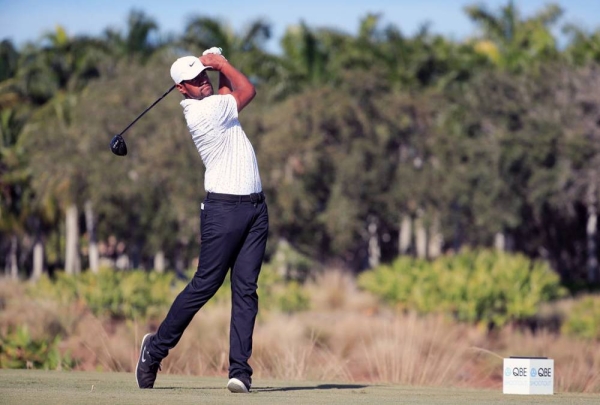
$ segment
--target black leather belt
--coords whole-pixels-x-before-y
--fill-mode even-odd
[[[265,200],[265,196],[262,191],[259,193],[254,193],[247,195],[242,195],[226,194],[209,192],[207,195],[207,200],[213,200],[230,201],[243,202],[260,203]]]

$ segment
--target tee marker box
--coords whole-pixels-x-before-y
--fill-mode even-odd
[[[512,357],[503,359],[503,394],[509,394],[534,395],[554,395],[554,360],[543,357]]]

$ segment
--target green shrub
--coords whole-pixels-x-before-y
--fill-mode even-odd
[[[288,313],[303,311],[310,309],[310,297],[303,287],[300,283],[294,281],[286,284],[284,289],[278,293],[278,308],[282,311]]]
[[[70,358],[69,354],[62,355],[58,349],[60,341],[60,337],[56,337],[50,341],[46,339],[33,339],[31,336],[27,327],[23,326],[10,331],[5,335],[0,335],[0,368],[21,369],[30,368],[50,370],[65,369],[71,369],[74,365],[74,361]]]
[[[115,318],[130,319],[156,318],[164,315],[176,296],[184,287],[186,283],[176,280],[173,273],[162,273],[139,271],[116,271],[109,269],[103,269],[97,274],[86,272],[73,277],[59,272],[54,280],[44,277],[28,288],[28,294],[37,297],[49,298],[63,304],[79,302],[85,305],[96,315],[103,315]],[[275,309],[290,312],[305,310],[309,308],[309,297],[303,286],[295,282],[285,282],[272,265],[266,264],[262,268],[258,283],[261,310]],[[206,305],[210,306],[218,303],[231,301],[231,288],[229,274],[214,297]]]
[[[562,326],[562,332],[572,336],[581,337],[587,339],[600,340],[600,296],[585,296],[577,300],[569,312]]]
[[[422,313],[441,312],[451,314],[458,320],[469,322],[481,322],[501,326],[511,321],[526,319],[536,314],[539,304],[559,297],[565,293],[560,286],[558,277],[545,262],[533,261],[522,255],[486,250],[471,251],[465,250],[454,256],[446,256],[430,261],[406,257],[401,257],[388,266],[381,266],[360,275],[358,280],[359,286],[373,293],[388,302],[401,308],[411,309]]]
[[[277,310],[289,313],[303,311],[310,309],[310,296],[304,285],[298,281],[286,281],[285,276],[281,275],[277,269],[278,263],[263,264],[258,283],[258,291],[261,310]]]
[[[177,282],[172,273],[162,273],[138,271],[122,272],[105,269],[96,274],[87,272],[77,276],[70,276],[60,272],[54,281],[44,277],[36,284],[29,288],[28,293],[35,296],[42,296],[55,299],[62,303],[81,301],[96,315],[107,315],[114,318],[128,318],[155,317],[163,315],[175,296],[183,287],[183,283]]]

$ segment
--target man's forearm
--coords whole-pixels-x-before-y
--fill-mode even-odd
[[[218,93],[222,95],[225,94],[231,94],[233,90],[231,83],[227,77],[221,72],[219,72],[219,82]]]
[[[231,90],[238,103],[238,111],[241,111],[254,97],[256,93],[254,86],[247,77],[228,62],[225,62],[219,70],[220,76],[224,76],[225,79],[229,81],[229,87]],[[221,85],[220,83],[219,93],[221,94]]]
[[[232,65],[228,62],[225,62],[222,66],[220,70],[220,81],[222,76],[227,82],[229,87],[233,92],[239,89],[248,88],[253,88],[254,86],[244,74],[239,71]]]
[[[207,53],[199,58],[204,65],[218,71],[220,79],[219,88],[219,94],[228,94],[229,88],[237,103],[238,112],[242,110],[254,97],[256,93],[254,86],[247,77],[230,64],[223,56],[215,54]]]

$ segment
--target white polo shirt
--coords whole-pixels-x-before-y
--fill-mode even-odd
[[[205,179],[205,191],[210,192],[243,195],[261,192],[262,188],[257,162],[253,147],[242,128],[238,119],[237,103],[234,97],[229,95],[212,95],[201,100],[185,99],[181,103],[189,131],[206,168]]]

